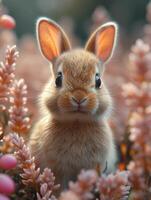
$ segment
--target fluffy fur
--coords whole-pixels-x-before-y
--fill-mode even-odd
[[[62,54],[53,62],[50,79],[46,85],[40,97],[40,104],[41,116],[39,121],[35,126],[33,130],[29,141],[29,145],[32,153],[35,157],[37,162],[42,168],[46,167],[50,167],[56,176],[56,183],[60,183],[62,188],[66,188],[69,180],[74,180],[81,169],[94,169],[99,165],[101,171],[105,169],[107,163],[108,170],[112,169],[115,163],[116,154],[115,151],[114,142],[111,130],[108,124],[108,118],[112,105],[112,101],[108,91],[103,81],[103,67],[99,59],[94,54],[87,51],[87,50],[78,49],[76,50],[71,50]],[[61,72],[63,76],[62,81],[62,87],[56,88],[55,81],[58,71]],[[100,73],[102,84],[100,88],[95,88],[95,79],[96,73]],[[80,101],[84,99],[84,101],[81,105],[80,110],[77,109],[77,105],[73,100],[73,96],[76,100]]]

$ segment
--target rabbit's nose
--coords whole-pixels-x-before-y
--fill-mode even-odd
[[[80,99],[75,98],[74,96],[70,97],[72,98],[72,102],[77,104],[80,105],[84,104],[87,100],[87,98],[85,96],[84,98],[79,100]]]

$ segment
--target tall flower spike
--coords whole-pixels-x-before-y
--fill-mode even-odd
[[[129,164],[128,167],[130,171],[130,181],[132,185],[132,199],[135,200],[150,199],[151,194],[150,189],[151,185],[149,184],[151,176],[151,104],[150,106],[151,98],[151,58],[150,60],[151,52],[150,47],[141,40],[137,40],[135,45],[132,47],[132,51],[130,55],[130,59],[132,63],[130,76],[134,83],[128,83],[123,86],[123,96],[125,97],[125,101],[130,111],[130,115],[128,123],[130,135],[129,138],[132,143],[130,154],[131,154],[132,160]]]
[[[12,141],[12,143],[15,149],[15,156],[17,160],[18,165],[17,167],[23,172],[19,175],[22,177],[22,182],[26,185],[31,184],[29,185],[33,185],[36,189],[37,185],[39,176],[40,172],[40,171],[39,167],[37,170],[36,168],[34,160],[34,157],[31,157],[31,155],[29,149],[25,144],[24,139],[17,134],[11,134],[10,137]]]
[[[22,177],[22,181],[24,185],[29,186],[30,186],[35,189],[35,191],[37,194],[37,198],[43,200],[48,200],[53,198],[55,200],[55,198],[56,197],[52,196],[52,191],[56,189],[57,189],[58,186],[55,186],[54,183],[55,178],[51,170],[46,168],[42,174],[40,174],[40,168],[36,168],[35,161],[34,157],[31,156],[29,149],[26,145],[24,139],[17,134],[11,134],[10,137],[15,148],[15,155],[18,163],[18,167],[21,172],[20,176]]]
[[[16,46],[10,47],[8,46],[6,51],[5,60],[5,61],[0,63],[0,110],[5,110],[7,105],[10,86],[14,79],[14,74],[16,62],[16,60],[18,56],[18,51],[16,50]]]
[[[23,79],[21,79],[18,81],[15,80],[13,84],[11,89],[10,90],[10,100],[11,106],[9,110],[10,117],[9,122],[9,126],[11,131],[16,132],[19,134],[23,134],[27,132],[30,127],[30,119],[28,116],[28,110],[26,106],[27,100],[27,88],[26,84],[25,84]]]
[[[136,42],[136,44],[132,46],[130,55],[129,57],[132,65],[130,69],[129,70],[133,73],[130,73],[133,80],[139,84],[144,81],[149,80],[151,81],[150,62],[151,64],[151,53],[150,46],[146,43],[145,43],[140,39],[139,38]]]

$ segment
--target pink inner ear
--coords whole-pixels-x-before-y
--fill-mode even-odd
[[[39,25],[39,30],[38,28],[39,34],[39,40],[42,52],[48,60],[52,60],[58,56],[59,56],[60,52],[60,33],[58,29],[53,25],[46,21],[41,21]]]
[[[96,38],[96,55],[104,62],[110,57],[113,49],[115,34],[115,28],[112,26],[108,27],[107,27],[102,31],[98,32]]]

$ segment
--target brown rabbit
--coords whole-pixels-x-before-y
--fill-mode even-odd
[[[101,171],[107,164],[109,171],[115,165],[116,153],[112,133],[108,123],[108,117],[109,117],[112,105],[112,101],[108,91],[103,81],[103,71],[104,63],[110,59],[116,42],[117,28],[116,23],[107,23],[97,29],[91,36],[84,49],[79,49],[71,50],[71,46],[66,35],[60,26],[53,21],[46,18],[40,18],[37,23],[37,35],[39,46],[43,55],[51,62],[51,72],[50,79],[46,85],[40,97],[40,102],[41,116],[39,122],[35,125],[30,138],[29,145],[32,153],[41,167],[50,167],[56,176],[56,182],[61,184],[61,188],[66,188],[69,180],[74,180],[81,169],[95,169],[98,165]]]

